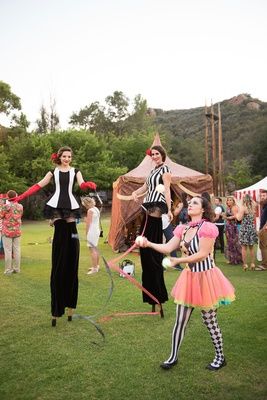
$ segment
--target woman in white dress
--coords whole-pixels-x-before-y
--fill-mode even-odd
[[[92,266],[87,273],[88,275],[93,274],[99,271],[99,254],[97,249],[100,233],[100,210],[96,207],[96,203],[94,199],[89,197],[82,198],[82,203],[87,210],[87,213],[85,221],[86,223],[86,233],[87,245],[91,254]]]

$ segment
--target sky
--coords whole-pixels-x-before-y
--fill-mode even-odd
[[[267,0],[0,0],[0,46],[1,52],[0,79],[10,85],[13,93],[20,97],[23,111],[33,126],[40,113],[41,104],[48,108],[52,100],[56,100],[56,108],[62,129],[67,128],[71,114],[96,101],[104,106],[105,98],[117,90],[123,92],[132,102],[138,93],[146,100],[149,107],[166,110],[194,108],[217,102],[245,93],[267,102],[267,53],[266,49],[267,27]]]

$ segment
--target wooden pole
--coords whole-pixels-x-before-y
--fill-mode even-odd
[[[212,165],[213,175],[213,179],[214,193],[216,197],[218,193],[217,181],[217,177],[216,158],[216,139],[215,135],[214,118],[214,111],[212,101],[211,103],[211,123],[212,141]]]
[[[220,191],[220,195],[223,196],[225,195],[224,174],[223,155],[223,149],[222,130],[221,115],[220,102],[218,105],[218,137],[219,157],[219,167]]]
[[[207,107],[206,100],[205,102],[205,166],[206,174],[210,173],[209,172],[209,159],[208,150],[209,152],[208,143],[208,139],[209,133],[208,124]]]

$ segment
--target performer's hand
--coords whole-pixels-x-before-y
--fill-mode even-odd
[[[141,236],[137,236],[137,238],[135,240],[135,244],[139,247],[145,248],[143,247],[148,247],[148,244],[149,242],[146,237]]]
[[[171,263],[171,267],[175,267],[176,265],[180,264],[180,258],[176,257],[169,257],[169,259]]]

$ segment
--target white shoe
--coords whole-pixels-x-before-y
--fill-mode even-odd
[[[13,270],[8,270],[3,273],[6,275],[11,275],[13,272]]]
[[[255,270],[258,271],[265,271],[267,268],[263,267],[265,266],[259,265],[257,266],[256,266]]]
[[[93,274],[98,272],[99,270],[99,266],[95,267],[92,267],[87,273],[87,275]]]

